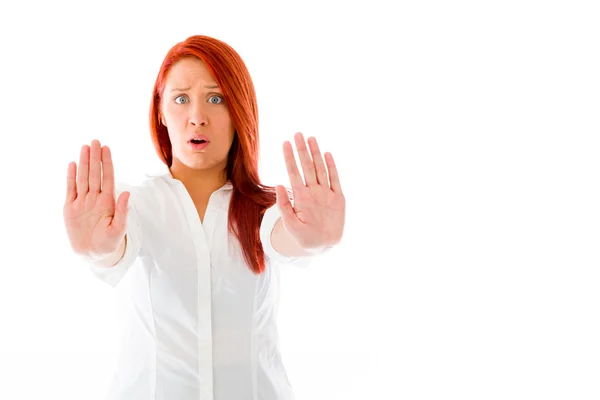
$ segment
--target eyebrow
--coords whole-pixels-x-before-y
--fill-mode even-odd
[[[186,91],[191,89],[191,87],[187,87],[183,88],[174,88],[170,90],[171,92],[178,91],[182,91],[180,92]],[[204,85],[203,87],[207,89],[219,89],[219,86],[217,85]]]

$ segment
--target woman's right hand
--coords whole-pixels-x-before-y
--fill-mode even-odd
[[[64,221],[71,247],[76,254],[94,259],[104,259],[124,249],[124,244],[130,192],[123,192],[115,203],[115,189],[114,170],[110,150],[107,146],[101,147],[99,140],[93,140],[91,146],[85,145],[81,148],[79,168],[74,161],[68,164],[66,199],[63,210]]]

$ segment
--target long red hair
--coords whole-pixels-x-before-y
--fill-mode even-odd
[[[228,157],[226,170],[227,178],[231,181],[233,188],[228,217],[228,229],[239,241],[246,261],[252,271],[257,274],[265,270],[264,253],[260,239],[260,226],[265,210],[276,203],[275,188],[261,184],[258,174],[259,142],[258,125],[258,111],[255,90],[252,80],[243,60],[233,48],[224,42],[207,36],[195,35],[173,46],[166,55],[160,69],[154,86],[150,111],[150,126],[152,140],[157,154],[169,168],[172,163],[172,150],[167,128],[161,124],[159,114],[162,95],[167,75],[172,66],[184,57],[197,57],[204,62],[222,90],[236,133]]]

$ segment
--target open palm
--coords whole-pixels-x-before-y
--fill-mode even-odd
[[[325,153],[325,162],[322,156],[315,138],[308,138],[308,149],[302,133],[297,133],[294,138],[304,176],[304,181],[298,169],[291,144],[286,141],[283,146],[284,156],[293,194],[293,206],[288,196],[286,189],[280,185],[276,186],[277,200],[281,213],[284,227],[301,247],[307,249],[316,249],[332,246],[340,242],[343,234],[345,222],[345,199],[343,195],[337,170],[331,153]]]
[[[94,140],[90,146],[84,145],[81,150],[79,167],[74,163],[69,163],[67,175],[67,190],[63,213],[64,221],[71,247],[75,253],[85,255],[101,255],[115,252],[124,238],[126,229],[127,206],[130,194],[126,191],[119,196],[118,202],[115,202],[115,194],[114,171],[109,147],[101,147],[99,141]]]

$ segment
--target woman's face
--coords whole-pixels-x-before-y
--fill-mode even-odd
[[[167,75],[161,101],[160,116],[162,124],[167,128],[172,147],[173,163],[171,168],[178,169],[190,168],[222,172],[227,166],[227,156],[233,141],[235,129],[231,119],[221,90],[203,61],[195,57],[189,57],[181,60],[174,64]]]

